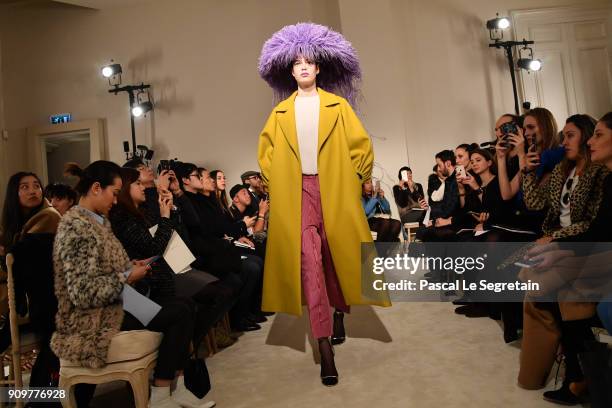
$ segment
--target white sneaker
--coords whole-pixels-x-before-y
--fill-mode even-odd
[[[171,398],[170,393],[170,387],[157,387],[153,386],[151,389],[151,393],[149,401],[149,408],[181,408],[181,405],[176,402]]]
[[[192,393],[187,389],[184,383],[184,376],[180,376],[177,378],[176,387],[172,393],[170,398],[176,403],[185,408],[212,408],[216,406],[216,403],[213,401],[207,401],[198,398]]]

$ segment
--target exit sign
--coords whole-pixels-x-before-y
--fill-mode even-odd
[[[64,114],[59,114],[50,116],[50,122],[51,124],[55,124],[66,123],[71,122],[71,114],[69,113],[62,113]]]

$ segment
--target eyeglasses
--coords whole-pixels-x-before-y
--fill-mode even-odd
[[[259,179],[262,178],[258,175],[253,175],[255,176],[251,176],[246,179],[247,180],[255,179]]]
[[[568,179],[565,186],[567,191],[566,192],[563,196],[562,199],[562,201],[564,205],[568,205],[570,200],[570,196],[571,190],[573,183],[573,177]]]

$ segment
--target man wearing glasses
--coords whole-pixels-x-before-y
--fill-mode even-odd
[[[267,194],[261,179],[260,173],[255,171],[247,171],[241,175],[241,179],[243,184],[247,184],[249,187],[249,192],[251,196],[251,203],[248,208],[245,212],[246,215],[253,215],[258,213],[261,199],[263,198],[267,200]]]

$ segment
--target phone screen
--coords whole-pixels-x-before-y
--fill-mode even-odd
[[[147,263],[147,265],[150,265],[157,261],[160,257],[161,256],[155,256],[151,258]]]
[[[408,181],[408,171],[406,170],[402,170],[401,173],[401,177],[403,181]]]

